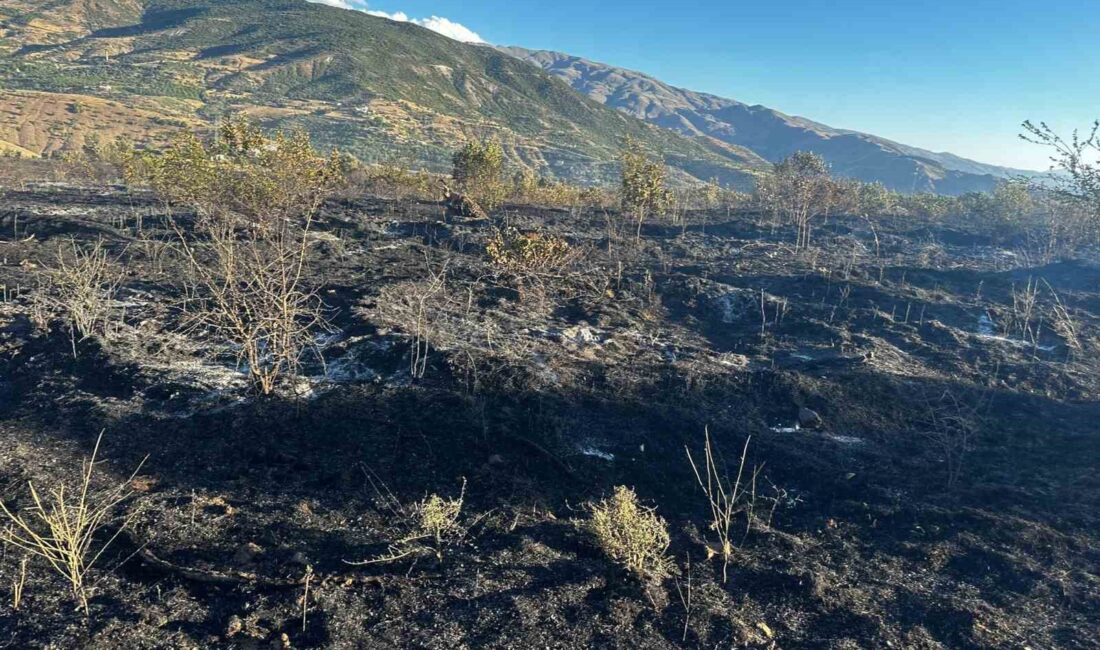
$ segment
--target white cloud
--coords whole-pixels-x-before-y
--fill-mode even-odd
[[[313,2],[345,9],[362,11],[370,15],[389,19],[398,22],[407,22],[416,24],[458,41],[468,43],[483,44],[488,43],[480,35],[463,25],[447,18],[434,15],[426,18],[411,18],[404,12],[388,12],[376,10],[370,10],[366,2],[362,0],[307,0]]]
[[[448,37],[462,42],[483,44],[487,42],[480,35],[461,24],[450,20],[444,17],[432,16],[424,19],[413,19],[412,22]]]
[[[458,41],[470,43],[487,43],[480,35],[463,25],[444,17],[432,16],[423,19],[411,18],[404,12],[395,12],[391,13],[374,10],[369,10],[365,12],[374,16],[386,18],[399,22],[410,22],[426,28]]]
[[[385,18],[399,22],[409,22],[409,16],[403,12],[396,12],[392,13],[376,10],[365,10],[366,13],[373,16]]]
[[[346,0],[307,0],[307,1],[319,4],[323,4],[339,8],[348,9],[358,9]]]

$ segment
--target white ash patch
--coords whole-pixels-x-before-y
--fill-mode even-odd
[[[987,312],[984,312],[978,317],[977,332],[979,336],[984,336],[991,337],[995,335],[995,328],[994,321]]]
[[[856,437],[830,433],[826,432],[817,432],[811,429],[804,429],[797,423],[792,426],[777,426],[769,428],[772,432],[783,434],[806,433],[815,434],[839,444],[849,446],[861,445],[866,442],[864,439]]]
[[[603,451],[591,445],[578,445],[578,451],[585,456],[598,458],[610,462],[615,460],[615,455],[609,452]]]
[[[801,427],[797,423],[792,427],[786,427],[780,426],[772,427],[770,431],[777,433],[789,434],[792,433],[797,433],[802,431]]]

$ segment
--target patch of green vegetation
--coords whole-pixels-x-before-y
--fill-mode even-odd
[[[171,64],[154,68],[120,64],[74,65],[40,61],[10,59],[0,62],[0,76],[6,88],[50,92],[108,95],[112,94],[173,97],[180,99],[198,99],[203,89],[199,86],[178,81]]]

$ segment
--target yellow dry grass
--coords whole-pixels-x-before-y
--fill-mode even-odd
[[[38,154],[35,152],[12,143],[0,140],[0,155],[14,155],[25,158],[37,158]]]
[[[191,128],[202,124],[199,120],[176,111],[157,111],[155,100],[125,103],[93,96],[16,90],[0,91],[0,139],[8,148],[16,147],[37,155],[79,150],[93,133],[103,142],[119,136],[125,136],[141,143],[164,144],[183,128],[168,123],[158,124],[156,120],[166,117],[186,122]]]

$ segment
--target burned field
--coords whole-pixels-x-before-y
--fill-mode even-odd
[[[996,237],[963,220],[832,217],[818,227],[811,250],[793,250],[794,231],[750,212],[688,212],[679,223],[620,230],[609,211],[503,206],[492,221],[443,218],[440,204],[355,197],[325,203],[310,230],[303,278],[325,307],[296,373],[268,396],[256,396],[234,350],[184,315],[186,260],[161,203],[145,192],[43,185],[5,193],[0,204],[0,329],[0,499],[14,509],[28,507],[27,481],[44,488],[76,478],[102,432],[95,481],[129,484],[124,527],[113,519],[100,535],[119,535],[91,572],[87,614],[77,608],[63,579],[9,546],[0,558],[0,647],[585,647],[1088,648],[1100,633],[1098,434],[1100,430],[1100,261],[1094,251],[1048,261],[1029,256],[1026,242]],[[658,579],[633,576],[604,554],[588,525],[591,506],[624,484],[668,523],[670,567]],[[57,272],[59,252],[100,250],[112,293],[98,333],[75,336],[44,273]],[[707,430],[722,474],[743,473],[726,579],[709,508],[685,449],[700,460]],[[439,512],[442,523],[424,530],[425,512]],[[551,265],[531,265],[525,253],[555,259]],[[18,583],[22,591],[18,609],[6,590]]]

